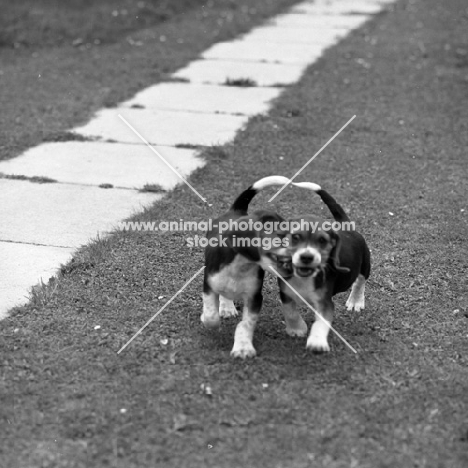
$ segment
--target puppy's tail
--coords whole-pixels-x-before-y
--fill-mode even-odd
[[[247,214],[248,208],[251,201],[255,195],[265,188],[272,186],[284,185],[288,183],[289,179],[285,177],[281,176],[270,176],[261,179],[257,181],[238,196],[231,207],[231,210],[244,214]]]
[[[349,217],[341,206],[328,192],[324,190],[318,185],[314,183],[308,182],[300,182],[298,183],[292,183],[292,185],[310,190],[316,192],[329,209],[333,216],[335,220],[341,222],[350,221]]]

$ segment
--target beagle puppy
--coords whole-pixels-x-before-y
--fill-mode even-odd
[[[203,290],[203,312],[200,319],[207,328],[219,327],[221,317],[238,315],[233,300],[243,300],[243,316],[236,328],[231,356],[244,358],[256,356],[256,351],[252,343],[254,331],[262,304],[262,288],[265,270],[274,265],[285,273],[277,263],[275,252],[278,248],[284,247],[284,240],[273,227],[286,220],[275,212],[262,210],[248,216],[248,205],[258,192],[270,186],[285,185],[290,180],[281,176],[270,176],[259,180],[238,196],[228,212],[213,221],[213,228],[207,232],[208,245],[205,250],[205,264]]]
[[[370,274],[370,251],[362,235],[354,230],[354,226],[343,209],[330,194],[316,184],[305,182],[292,185],[311,190],[318,194],[330,210],[334,218],[342,226],[337,229],[323,229],[337,224],[310,215],[302,218],[289,221],[291,229],[287,236],[289,245],[284,251],[290,259],[293,275],[286,279],[287,284],[279,279],[281,301],[288,335],[305,336],[307,332],[307,325],[296,309],[296,303],[299,299],[288,284],[292,286],[306,301],[312,305],[324,320],[317,316],[309,334],[306,347],[315,352],[329,352],[330,348],[327,339],[334,314],[334,304],[332,298],[337,293],[344,292],[352,287],[351,292],[346,304],[348,310],[360,311],[365,305],[364,294],[366,281]],[[353,229],[341,229],[344,225]]]

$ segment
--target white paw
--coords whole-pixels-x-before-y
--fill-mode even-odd
[[[235,358],[240,358],[242,359],[254,357],[256,356],[256,351],[251,342],[242,342],[240,343],[235,343],[231,352],[231,356]]]
[[[200,318],[203,325],[207,328],[212,329],[219,328],[220,326],[220,320],[219,316],[207,315],[203,313]]]
[[[352,311],[353,309],[358,312],[364,309],[365,307],[365,302],[364,298],[355,299],[351,294],[346,303],[346,307],[348,311]]]
[[[303,337],[307,335],[308,328],[306,323],[303,320],[302,322],[293,327],[294,326],[286,326],[286,332],[289,336],[296,337]]]
[[[308,339],[307,341],[306,348],[311,351],[317,353],[330,352],[330,348],[327,341],[327,338],[322,336],[315,335],[311,335]]]
[[[219,305],[219,315],[224,318],[229,317],[236,316],[238,315],[238,311],[235,306],[232,300],[227,299],[220,296]]]

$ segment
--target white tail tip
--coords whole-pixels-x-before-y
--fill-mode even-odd
[[[299,182],[297,183],[293,183],[291,184],[297,187],[307,189],[316,192],[322,189],[320,185],[310,182]]]
[[[267,187],[280,185],[284,185],[290,182],[291,181],[287,178],[282,176],[270,176],[263,178],[255,182],[252,186],[253,189],[258,191],[262,190]]]

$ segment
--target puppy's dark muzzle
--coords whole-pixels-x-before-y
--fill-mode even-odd
[[[276,267],[277,271],[281,276],[286,277],[291,277],[293,274],[292,257],[288,255],[282,255],[271,253],[267,255],[276,263]]]

